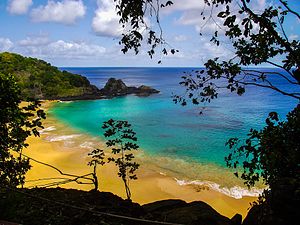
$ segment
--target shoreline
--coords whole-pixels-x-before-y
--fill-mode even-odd
[[[215,209],[221,214],[230,218],[237,213],[241,214],[244,218],[251,203],[257,199],[256,197],[244,197],[240,199],[236,199],[219,192],[206,187],[192,184],[184,185],[179,185],[177,181],[172,177],[159,172],[156,167],[145,162],[137,172],[138,180],[130,182],[132,196],[132,200],[140,204],[144,204],[160,200],[169,199],[181,199],[187,202],[196,201],[203,201],[207,203]],[[80,133],[52,117],[50,112],[50,116],[43,123],[46,129],[41,134],[41,138],[30,137],[28,140],[29,146],[24,153],[38,160],[48,163],[57,167],[67,173],[82,175],[90,173],[93,169],[87,166],[88,158],[87,154],[92,148],[91,143],[96,145],[100,148],[104,147],[104,143],[88,135]],[[111,192],[125,198],[125,192],[122,181],[117,175],[117,171],[115,166],[111,164],[105,164],[105,166],[98,168],[99,190]],[[58,177],[57,171],[38,164],[34,162],[30,162],[33,166],[26,176],[26,180],[32,180],[41,178]],[[84,190],[91,190],[93,185],[81,185],[74,183],[60,185],[65,188],[72,188]],[[51,109],[52,103],[48,101],[41,106],[47,111]],[[62,133],[63,137],[58,138],[53,133],[57,134],[57,132]],[[26,187],[39,184],[30,182],[25,185]],[[79,139],[82,144],[80,146],[74,139]]]

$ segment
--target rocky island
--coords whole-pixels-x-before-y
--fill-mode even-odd
[[[159,91],[148,86],[143,85],[139,87],[127,87],[121,79],[110,78],[103,89],[99,89],[94,85],[90,84],[89,80],[85,77],[77,74],[73,74],[64,70],[62,71],[48,63],[42,60],[36,59],[37,58],[26,57],[13,53],[3,52],[5,53],[0,53],[0,73],[7,74],[13,74],[21,89],[21,96],[23,100],[29,99],[48,100],[89,100],[109,98],[131,94],[134,94],[140,96],[149,96],[150,94],[159,93]]]
[[[134,94],[140,96],[148,96],[152,94],[159,93],[159,91],[155,89],[148,86],[142,85],[138,87],[129,87],[120,79],[110,78],[107,82],[103,89],[100,90],[100,92],[102,96],[111,97],[122,96],[130,94]]]

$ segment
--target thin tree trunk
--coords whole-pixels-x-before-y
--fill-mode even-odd
[[[125,187],[127,198],[129,200],[131,200],[131,193],[128,185],[126,179],[123,179],[123,180]]]
[[[94,190],[97,191],[98,191],[98,180],[97,173],[96,169],[97,165],[94,165],[93,180],[94,186]]]

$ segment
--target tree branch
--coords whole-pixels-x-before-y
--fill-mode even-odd
[[[298,56],[297,55],[292,48],[289,42],[284,41],[279,35],[271,24],[266,21],[266,19],[256,14],[248,7],[246,2],[245,0],[241,0],[244,10],[251,16],[260,23],[261,26],[267,28],[269,33],[270,32],[273,35],[282,46],[286,48],[286,49],[291,55],[294,59],[297,64],[298,67],[300,67],[300,63],[297,60]]]
[[[266,60],[266,62],[272,65],[285,70],[288,74],[289,72],[289,76],[290,75],[295,79],[294,75],[288,70],[282,66],[278,64],[268,60]]]
[[[251,72],[262,74],[270,75],[274,74],[279,76],[286,80],[287,81],[291,84],[295,85],[299,85],[298,82],[295,82],[291,80],[286,76],[281,73],[277,72],[273,71],[275,72],[267,72],[269,71],[263,72],[255,70],[251,70],[247,69],[245,70],[241,70],[246,73]],[[253,74],[248,74],[251,75],[255,75]],[[259,77],[259,75],[256,76]]]
[[[300,100],[300,93],[290,93],[283,91],[272,85],[265,85],[253,82],[237,81],[235,82],[245,85],[249,85],[261,87],[271,89],[276,91],[284,95],[292,97],[296,99]]]
[[[24,154],[22,154],[22,156],[27,158],[37,163],[44,165],[53,169],[57,171],[62,175],[76,178],[78,179],[79,178],[92,181],[94,180],[91,178],[86,177],[92,175],[92,173],[91,173],[84,175],[80,176],[66,173],[63,172],[59,169],[49,164],[39,161],[28,156]]]
[[[282,0],[279,1],[285,6],[285,7],[289,12],[297,16],[298,18],[299,20],[300,18],[300,14],[290,8],[287,3]]]

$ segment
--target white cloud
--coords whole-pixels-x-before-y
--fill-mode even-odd
[[[38,36],[34,37],[27,37],[27,38],[20,41],[17,43],[21,46],[40,46],[48,44],[50,42],[47,36]]]
[[[39,57],[46,58],[52,58],[83,59],[89,57],[98,57],[102,55],[106,52],[105,48],[99,45],[94,44],[90,44],[82,41],[80,42],[69,41],[60,40],[51,42],[47,37],[29,37],[25,39],[18,42],[19,45],[17,51],[29,56]]]
[[[8,4],[7,9],[11,14],[15,14],[20,15],[25,14],[27,13],[29,9],[32,4],[32,0],[9,0]]]
[[[220,11],[224,10],[224,5],[219,5],[219,7],[213,9],[205,4],[204,1],[196,0],[184,0],[186,1],[178,0],[173,0],[174,4],[171,6],[163,8],[163,13],[170,13],[177,12],[181,13],[179,17],[175,22],[180,25],[194,26],[196,31],[206,33],[211,33],[217,30],[221,30],[219,28],[223,26],[223,20],[217,17],[217,15]],[[267,5],[266,0],[255,0],[251,1],[250,6],[255,12],[261,12]],[[236,12],[238,11],[240,7],[234,0],[230,5],[231,11]],[[207,18],[204,21],[203,17]],[[238,18],[238,20],[242,18]]]
[[[47,4],[47,5],[37,7],[31,11],[31,17],[34,22],[53,22],[65,24],[70,25],[75,23],[77,19],[84,17],[84,16],[86,12],[86,8],[82,1],[83,0],[69,0],[57,1],[49,0]]]
[[[81,57],[94,56],[96,57],[105,53],[106,49],[103,47],[98,45],[92,44],[88,44],[84,42],[67,42],[62,40],[58,40],[58,41],[50,43],[47,47],[45,53],[50,54],[52,54],[65,57]]]
[[[13,47],[14,45],[12,41],[10,39],[6,38],[0,38],[0,52],[10,51]]]
[[[121,35],[123,30],[121,24],[120,26],[119,21],[120,17],[117,15],[114,1],[110,0],[99,0],[97,1],[98,7],[96,11],[95,10],[95,15],[92,22],[92,28],[95,33],[99,36],[118,37]]]
[[[184,58],[184,59],[181,60],[185,63],[187,63],[190,65],[195,64],[196,61],[198,65],[202,65],[207,62],[208,59],[211,59],[216,57],[220,58],[221,62],[223,60],[227,60],[231,59],[234,55],[231,44],[229,42],[228,44],[221,42],[219,46],[216,45],[210,42],[210,37],[208,36],[202,36],[197,39],[198,40],[193,40],[190,44],[190,45],[183,49],[185,53],[189,53],[187,54],[183,54]],[[179,54],[183,50],[179,48]]]
[[[219,57],[223,59],[227,59],[232,57],[232,52],[231,52],[222,45],[220,45],[218,46],[210,42],[207,39],[203,38],[202,41],[203,45],[201,46],[199,54],[202,57],[200,58],[205,58],[205,60],[216,57]]]
[[[196,32],[200,32],[205,35],[209,35],[213,34],[216,30],[220,30],[218,26],[222,26],[223,22],[217,16],[218,11],[222,10],[225,7],[221,5],[217,8],[211,11],[212,8],[204,3],[204,1],[196,0],[188,0],[184,1],[180,0],[175,0],[173,5],[169,7],[165,7],[163,10],[163,13],[170,14],[176,12],[178,16],[175,20],[175,25],[193,26]],[[202,19],[205,17],[207,19]]]

